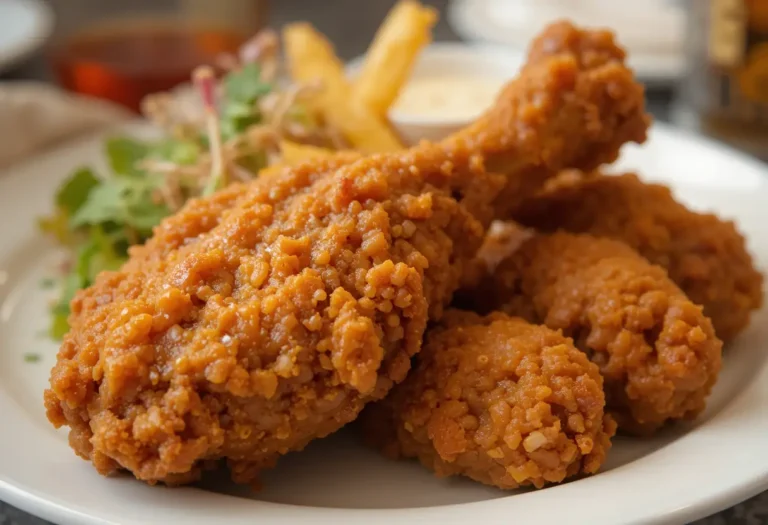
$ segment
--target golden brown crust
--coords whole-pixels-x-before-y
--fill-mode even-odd
[[[207,200],[194,201],[158,230],[158,236],[140,249],[121,272],[100,275],[95,285],[79,294],[73,303],[72,330],[65,339],[51,379],[52,393],[45,396],[50,416],[55,423],[71,422],[82,454],[90,457],[107,471],[120,465],[146,481],[163,480],[195,470],[198,460],[228,457],[236,479],[248,480],[256,470],[274,462],[275,451],[303,448],[310,439],[328,434],[355,417],[366,401],[382,397],[408,370],[410,357],[419,350],[430,304],[436,317],[457,285],[463,261],[472,256],[481,242],[483,228],[451,194],[461,190],[453,173],[438,171],[447,158],[438,147],[425,147],[395,157],[363,159],[301,188],[296,181],[311,177],[309,168],[299,169],[282,178],[244,186],[235,204],[221,215],[211,229],[167,251],[178,229],[209,222],[203,217],[216,207]],[[465,179],[489,188],[498,187],[498,179],[466,168]]]
[[[680,290],[660,267],[652,265],[627,246],[617,241],[581,235],[557,233],[537,237],[525,242],[517,252],[500,264],[495,273],[477,292],[476,303],[490,309],[498,308],[512,315],[520,315],[534,322],[541,322],[572,337],[599,367],[604,377],[608,406],[623,430],[638,433],[652,432],[669,420],[694,417],[702,410],[721,367],[721,341],[716,337],[710,321]]]
[[[573,346],[573,341],[550,329],[499,313],[481,317],[473,313],[454,310],[447,314],[439,327],[430,330],[414,371],[385,400],[366,409],[362,417],[366,440],[389,456],[417,458],[439,476],[462,475],[506,490],[528,485],[539,487],[576,475],[596,472],[603,463],[616,427],[612,419],[604,414],[604,397],[601,378],[595,365]]]
[[[731,221],[725,221],[712,214],[693,212],[675,200],[670,190],[663,185],[644,183],[633,173],[620,176],[570,177],[551,189],[512,212],[511,217],[529,226],[545,231],[563,230],[619,239],[628,244],[651,262],[666,268],[670,276],[694,303],[703,305],[705,313],[711,318],[718,336],[725,341],[731,340],[748,325],[751,312],[761,307],[763,299],[763,276],[755,267],[742,236]]]
[[[650,119],[644,110],[644,90],[624,63],[625,52],[615,41],[612,32],[603,30],[583,31],[566,22],[558,22],[547,27],[532,45],[527,63],[518,79],[510,83],[500,95],[494,110],[459,135],[475,137],[484,143],[482,149],[487,152],[487,167],[489,171],[525,174],[510,179],[496,201],[496,218],[503,218],[551,176],[548,170],[577,167],[586,172],[617,159],[621,146],[628,142],[644,142]],[[528,152],[537,152],[539,163],[524,162]],[[507,122],[516,122],[524,125],[506,126]]]
[[[618,58],[589,68],[569,48],[527,69],[479,124],[438,145],[427,144],[395,154],[366,157],[342,155],[275,172],[246,185],[233,186],[209,198],[195,200],[160,225],[145,246],[132,249],[130,261],[120,271],[100,275],[93,287],[79,293],[72,304],[71,331],[63,342],[45,399],[48,417],[57,426],[70,425],[70,445],[104,474],[123,467],[145,481],[179,483],[193,480],[211,461],[227,458],[236,481],[248,482],[283,454],[303,448],[311,439],[325,436],[355,418],[366,402],[383,397],[392,385],[405,377],[412,355],[419,350],[427,320],[440,318],[495,212],[495,200],[503,186],[518,199],[527,196],[562,167],[586,168],[618,146],[607,128],[624,126],[629,118],[645,125],[642,98],[622,99],[637,84]],[[606,122],[586,134],[580,125],[597,120]],[[503,176],[490,174],[485,166],[504,167]],[[579,142],[590,154],[561,145]]]

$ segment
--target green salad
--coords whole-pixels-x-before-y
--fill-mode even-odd
[[[333,134],[302,105],[302,94],[311,91],[311,86],[276,87],[273,51],[247,63],[237,62],[217,81],[209,74],[210,83],[196,82],[200,93],[194,93],[198,111],[178,111],[180,106],[171,94],[161,94],[145,101],[145,115],[163,129],[163,138],[145,141],[123,136],[109,138],[104,145],[109,168],[107,173],[99,173],[89,167],[82,167],[74,171],[56,192],[54,213],[39,220],[39,228],[67,249],[68,256],[54,282],[58,295],[51,307],[50,335],[59,340],[68,330],[69,303],[77,291],[92,284],[99,272],[117,269],[126,261],[129,247],[146,241],[161,220],[177,210],[190,198],[208,194],[233,181],[244,181],[254,178],[263,167],[280,161],[280,142],[284,140],[333,148]],[[265,43],[262,34],[250,45]],[[252,49],[245,54],[256,56]]]
[[[71,259],[63,266],[64,274],[60,280],[60,293],[52,309],[50,336],[60,339],[68,330],[69,303],[77,290],[89,286],[100,271],[118,269],[126,259],[128,247],[145,241],[151,234],[152,228],[171,212],[169,206],[155,195],[164,182],[161,176],[136,168],[140,161],[151,156],[166,154],[175,149],[166,147],[162,144],[149,144],[122,137],[109,139],[105,145],[111,173],[109,177],[98,176],[92,169],[85,167],[77,169],[57,191],[55,199],[55,213],[39,221],[40,229],[52,236],[71,252]],[[193,149],[179,142],[178,149],[190,149],[184,153],[193,158]]]

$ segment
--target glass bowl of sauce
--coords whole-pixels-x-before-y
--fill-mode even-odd
[[[135,19],[127,21],[102,22],[92,27],[78,32],[59,43],[51,57],[54,72],[62,86],[79,94],[111,100],[138,112],[143,98],[149,94],[170,89],[189,80],[193,69],[202,64],[213,64],[222,53],[235,53],[250,35],[228,27],[210,26],[199,23],[154,19]]]

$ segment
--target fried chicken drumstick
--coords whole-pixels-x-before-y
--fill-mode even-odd
[[[582,31],[562,22],[549,28],[533,46],[530,63],[500,95],[494,107],[473,126],[440,144],[423,144],[410,150],[365,158],[347,154],[281,171],[191,202],[160,225],[145,246],[132,249],[128,263],[119,271],[100,275],[93,286],[79,293],[72,303],[71,330],[64,340],[45,395],[48,417],[55,426],[69,425],[71,447],[104,474],[125,468],[142,480],[175,484],[193,481],[213,462],[227,460],[235,482],[251,482],[283,454],[304,448],[311,440],[328,435],[355,418],[366,403],[383,397],[409,371],[410,357],[419,351],[428,318],[439,318],[458,284],[464,264],[475,255],[502,190],[519,202],[561,168],[591,169],[615,157],[623,141],[643,141],[648,121],[643,111],[643,91],[623,63],[624,54],[607,32]]]
[[[605,403],[601,377],[596,366],[565,337],[556,331],[496,312],[486,317],[458,310],[450,310],[439,326],[430,330],[413,372],[384,401],[368,406],[361,416],[365,440],[391,457],[418,458],[422,464],[440,476],[462,475],[507,490],[530,484],[538,488],[575,475],[597,472],[604,460],[617,424],[603,411]]]
[[[706,400],[721,367],[721,342],[716,336],[710,320],[702,312],[701,308],[690,301],[660,267],[652,265],[627,245],[610,239],[564,233],[532,237],[497,267],[494,273],[475,290],[475,306],[491,310],[497,309],[562,331],[597,364],[604,379],[608,410],[616,418],[620,429],[631,433],[649,434],[671,420],[693,417],[704,409]]]
[[[744,239],[732,222],[723,220],[712,214],[694,212],[675,200],[669,188],[662,185],[644,183],[635,175],[581,177],[577,176],[523,204],[509,216],[524,225],[544,231],[564,230],[577,233],[586,233],[618,239],[628,244],[651,262],[665,268],[672,279],[694,303],[703,305],[705,314],[711,318],[718,336],[725,341],[731,340],[749,324],[751,311],[761,308],[763,276],[755,268]]]

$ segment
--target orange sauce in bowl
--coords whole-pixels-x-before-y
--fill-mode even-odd
[[[189,80],[193,69],[202,64],[212,64],[221,53],[235,53],[248,36],[233,31],[192,25],[136,22],[99,27],[73,36],[56,50],[52,57],[53,66],[60,83],[67,89],[85,95],[111,100],[138,112],[141,101],[146,95],[170,89]]]

